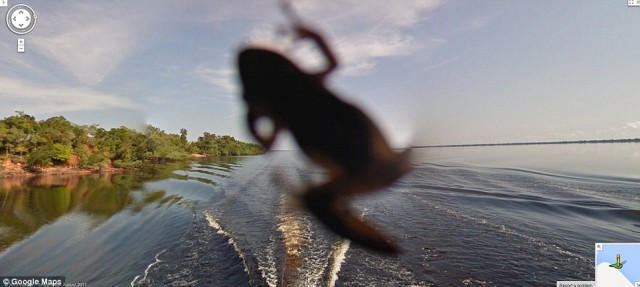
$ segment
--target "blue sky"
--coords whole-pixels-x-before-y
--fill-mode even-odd
[[[478,1],[415,0],[399,1],[306,0],[291,2],[301,17],[323,32],[338,55],[341,67],[327,82],[342,98],[360,105],[374,118],[394,145],[452,144],[640,137],[640,36],[640,8],[628,7],[625,0],[550,1],[484,0]],[[12,115],[17,109],[42,119],[60,114],[79,124],[98,124],[106,128],[125,126],[137,128],[149,123],[173,134],[186,127],[192,141],[205,131],[231,135],[242,140],[251,140],[244,125],[244,111],[234,65],[236,50],[246,44],[269,46],[282,51],[310,70],[322,63],[309,43],[292,43],[287,35],[279,33],[287,22],[278,8],[278,1],[239,0],[233,1],[36,1],[22,0],[38,13],[37,27],[25,36],[26,54],[16,53],[17,35],[0,26],[0,118]],[[294,147],[286,138],[279,143],[281,148]],[[19,2],[9,0],[9,7],[0,7],[3,17],[10,6]]]

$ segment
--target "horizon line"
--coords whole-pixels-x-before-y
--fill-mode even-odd
[[[602,143],[621,143],[640,142],[640,138],[626,138],[622,139],[606,139],[584,140],[576,140],[554,141],[525,142],[519,142],[497,143],[482,143],[460,144],[453,144],[431,145],[415,145],[409,147],[411,148],[427,148],[450,147],[466,147],[489,146],[498,146],[521,145],[534,145],[557,144],[579,144]]]

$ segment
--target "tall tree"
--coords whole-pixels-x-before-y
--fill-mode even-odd
[[[188,142],[187,139],[187,129],[183,128],[181,128],[180,131],[180,141],[184,144],[182,145],[186,147]]]
[[[5,155],[14,154],[14,148],[20,147],[20,151],[29,151],[34,147],[32,146],[30,140],[35,133],[38,128],[38,124],[33,116],[28,115],[20,111],[16,111],[16,115],[8,117],[3,120],[7,132],[2,137],[2,144],[5,149]]]

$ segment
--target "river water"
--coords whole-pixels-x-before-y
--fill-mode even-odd
[[[395,239],[405,252],[397,256],[387,256],[371,252],[332,234],[300,208],[294,199],[296,194],[326,178],[323,171],[311,165],[297,151],[283,151],[250,157],[230,157],[163,165],[128,174],[0,179],[0,276],[37,275],[65,275],[67,283],[86,283],[90,286],[525,286],[552,285],[558,280],[594,280],[594,242],[640,242],[640,144],[634,143],[437,148],[414,149],[413,172],[384,191],[354,200],[353,205],[363,216]]]

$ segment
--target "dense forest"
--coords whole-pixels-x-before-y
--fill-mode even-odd
[[[264,153],[263,149],[257,144],[241,142],[230,136],[220,136],[206,132],[194,142],[187,141],[187,129],[181,129],[179,134],[171,134],[148,124],[144,131],[140,132],[126,127],[114,128],[107,130],[96,125],[79,125],[72,123],[62,116],[58,116],[38,121],[34,117],[22,112],[16,112],[16,114],[0,120],[0,160],[5,162],[9,160],[13,163],[22,165],[32,170],[36,170],[44,167],[61,166],[92,170],[115,167],[120,168],[138,167],[145,162],[157,162],[184,159],[196,154],[207,156],[250,155]]]

